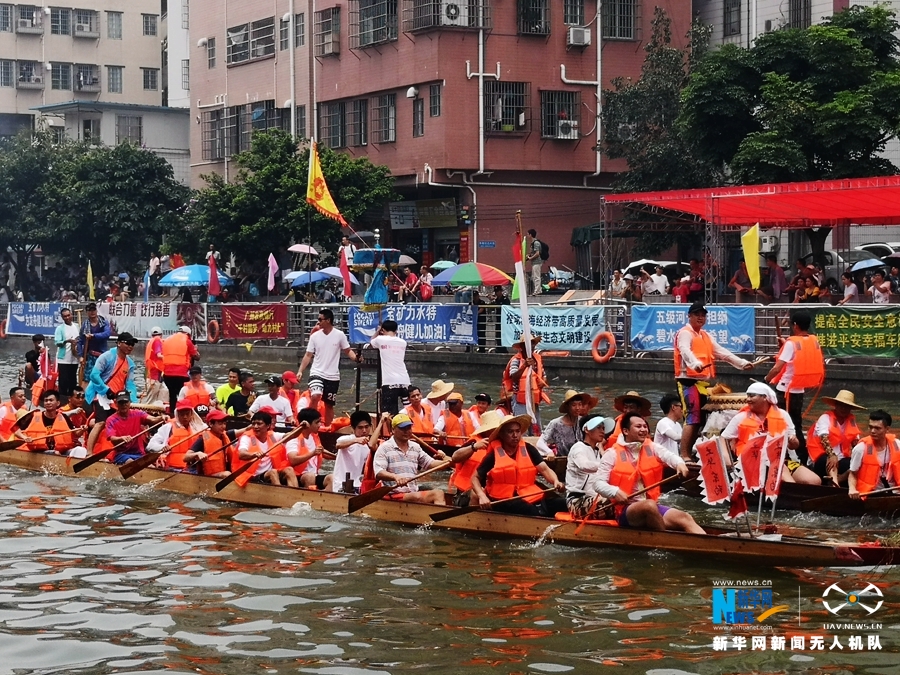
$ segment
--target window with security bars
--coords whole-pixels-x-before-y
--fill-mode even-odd
[[[72,64],[51,63],[51,89],[56,90],[72,90]]]
[[[319,11],[314,14],[314,56],[322,56],[335,55],[340,53],[340,7],[333,7]]]
[[[217,56],[216,51],[216,37],[207,38],[207,43],[206,47],[208,68],[211,69],[216,67],[216,60]]]
[[[530,100],[530,84],[525,82],[513,82],[489,80],[485,81],[484,112],[486,122],[485,127],[485,134],[498,134],[530,130],[531,121]]]
[[[26,28],[38,28],[42,26],[43,17],[42,8],[31,5],[17,5],[17,12],[18,26]]]
[[[287,21],[282,18],[279,23],[279,50],[284,51],[288,49],[290,42],[290,20]]]
[[[741,0],[724,0],[723,15],[723,31],[725,36],[739,35],[741,32]]]
[[[75,89],[81,91],[100,92],[100,75],[98,66],[87,64],[76,64],[74,81]]]
[[[564,0],[563,5],[563,20],[566,25],[584,26],[584,0]]]
[[[181,61],[182,83],[182,89],[186,91],[190,91],[190,62],[187,58]]]
[[[350,101],[347,105],[348,109],[346,119],[347,139],[349,147],[355,147],[366,146],[368,143],[368,99],[358,99]]]
[[[346,130],[346,107],[344,102],[320,103],[319,110],[319,136],[322,143],[328,147],[335,149],[347,147]]]
[[[266,57],[275,53],[275,25],[274,16],[250,23],[250,58],[254,59]]]
[[[424,100],[420,98],[413,99],[413,137],[419,137],[424,136],[424,122],[425,118],[424,109]]]
[[[158,19],[157,15],[151,14],[142,14],[143,36],[156,36],[158,28],[157,25]]]
[[[0,60],[0,87],[14,87],[14,62],[9,60]]]
[[[294,15],[294,25],[295,35],[294,46],[296,49],[305,45],[305,14],[299,13]]]
[[[430,117],[439,117],[441,114],[442,84],[431,84],[429,87],[429,101]]]
[[[51,34],[60,35],[71,35],[71,13],[69,9],[51,8],[50,12],[51,30]]]
[[[455,29],[491,29],[491,0],[402,0],[403,22],[403,31],[408,32],[438,28]]]
[[[349,0],[349,36],[351,48],[362,48],[398,39],[398,0]]]
[[[226,63],[230,64],[243,62],[250,60],[250,24],[243,24],[226,29],[227,44]]]
[[[606,0],[602,3],[601,14],[602,34],[604,38],[630,40],[635,38],[637,0]]]
[[[115,39],[119,40],[123,39],[123,29],[122,12],[107,11],[107,37],[110,39]]]
[[[142,135],[142,116],[134,116],[116,115],[116,143],[119,144],[126,142],[130,142],[141,146],[143,140]]]
[[[811,23],[811,8],[812,0],[789,0],[788,28],[805,29],[810,27]]]
[[[13,5],[5,4],[0,4],[0,32],[13,32]]]
[[[158,90],[159,82],[159,69],[143,68],[142,67],[143,89],[147,91],[154,91]]]
[[[76,36],[80,33],[99,33],[99,23],[97,11],[90,10],[76,9],[74,11]]]
[[[581,137],[579,131],[580,123],[580,92],[568,91],[541,91],[541,138],[550,138],[564,140],[577,140]]]
[[[181,9],[181,21],[183,29],[189,29],[189,17],[190,13],[189,6],[189,0],[182,0]]]
[[[518,33],[524,35],[546,35],[550,34],[550,5],[549,0],[518,0],[517,10],[518,12]]]
[[[372,98],[372,141],[375,143],[390,143],[396,141],[396,94],[386,94],[378,96]]]
[[[107,73],[108,77],[107,84],[107,89],[108,93],[123,93],[123,75],[124,67],[120,66],[107,66]]]
[[[305,106],[298,106],[292,111],[296,116],[296,138],[301,139],[306,138],[306,111]],[[287,132],[291,132],[291,118],[292,110],[289,108],[282,108],[277,110],[279,118],[279,128]]]
[[[296,124],[297,134],[299,138],[308,138],[307,129],[307,121],[306,106],[302,105],[296,107]]]
[[[203,112],[201,125],[202,160],[207,161],[223,160],[226,156],[225,139],[225,109]]]

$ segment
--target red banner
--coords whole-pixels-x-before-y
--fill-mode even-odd
[[[767,438],[763,453],[767,459],[767,463],[769,467],[767,480],[765,486],[765,494],[767,498],[773,501],[778,498],[782,476],[782,467],[784,462],[787,440],[784,433],[774,437],[769,436]]]
[[[288,338],[288,306],[284,304],[265,304],[246,306],[221,304],[222,318],[221,334],[223,338],[234,339],[267,339]]]
[[[716,438],[697,444],[695,448],[698,454],[701,467],[700,474],[704,502],[712,505],[720,503],[729,498],[729,481],[726,467]]]

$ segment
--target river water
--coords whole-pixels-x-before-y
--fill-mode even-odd
[[[405,529],[360,518],[319,513],[298,502],[291,510],[253,509],[111,481],[81,480],[31,473],[0,464],[0,673],[312,673],[350,675],[423,672],[450,673],[590,673],[607,664],[624,673],[830,672],[897,673],[898,571],[892,569],[768,569],[668,553],[561,547],[549,540],[517,542],[486,540],[425,528]],[[774,604],[788,607],[749,630],[721,630],[711,621],[715,582],[771,582]],[[813,527],[848,539],[865,532],[896,530],[890,522],[778,513],[775,520],[783,527]],[[830,614],[821,597],[833,583],[846,593],[864,591],[871,582],[883,593],[884,604],[872,614],[853,604]],[[721,523],[721,512],[673,494],[663,500],[690,509],[700,521]],[[0,381],[7,390],[20,358],[8,348],[0,352]],[[494,376],[463,382],[466,395],[497,389]],[[260,376],[289,366],[246,362]],[[348,371],[340,403],[350,406],[355,398]],[[715,649],[721,636],[747,636],[744,649],[729,638],[724,651]],[[624,381],[618,390],[600,391],[607,412],[615,395],[630,386]],[[230,363],[205,363],[216,383]],[[454,379],[450,363],[445,370],[420,379]],[[576,382],[555,382],[554,401]],[[812,636],[823,636],[825,649],[810,649]],[[751,649],[753,636],[765,638],[765,649]],[[839,593],[832,588],[826,600],[836,609]],[[869,591],[863,604],[873,608],[877,600]],[[374,378],[365,373],[363,397]],[[792,638],[804,637],[804,649],[792,644]],[[663,392],[644,392],[654,401]],[[851,622],[862,627],[833,628]]]

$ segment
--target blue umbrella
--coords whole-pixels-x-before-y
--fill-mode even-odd
[[[208,265],[187,265],[173,270],[167,274],[159,281],[159,285],[168,287],[201,286],[208,285],[209,281],[209,273],[210,269]],[[219,282],[223,286],[229,285],[234,281],[229,277],[218,271]]]
[[[321,281],[331,278],[331,276],[321,271],[313,271],[311,272],[303,272],[298,274],[294,279],[291,286],[292,288],[296,288]]]
[[[860,260],[851,267],[849,271],[853,272],[880,267],[884,267],[884,263],[880,260],[876,258]]]

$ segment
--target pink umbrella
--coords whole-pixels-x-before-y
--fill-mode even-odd
[[[311,246],[306,244],[295,244],[288,248],[289,252],[297,253],[306,254],[313,256],[319,256],[318,252]]]

